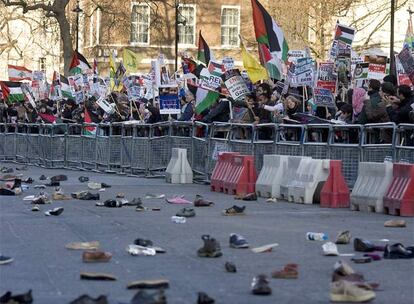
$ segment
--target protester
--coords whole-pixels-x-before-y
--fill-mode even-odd
[[[397,96],[389,96],[387,100],[388,102],[386,109],[389,117],[391,121],[397,124],[406,123],[410,123],[409,113],[412,109],[411,105],[414,104],[414,97],[412,92],[409,86],[405,85],[400,85],[397,89]]]
[[[184,97],[181,98],[181,114],[178,120],[181,121],[191,121],[192,118],[194,113],[193,106],[194,108],[195,98],[192,92],[188,90],[187,90]]]
[[[364,101],[369,98],[367,98],[367,92],[362,88],[356,88],[353,90],[352,97],[353,117],[353,122],[356,122],[358,119],[359,114],[360,114],[364,105]]]
[[[375,123],[380,123],[389,122],[389,118],[386,109],[386,104],[380,94],[381,85],[380,81],[374,79],[369,80],[368,90],[369,100],[366,100],[356,122],[360,124]],[[384,97],[388,96],[389,91],[390,87],[389,86],[385,86],[387,93],[385,93]]]

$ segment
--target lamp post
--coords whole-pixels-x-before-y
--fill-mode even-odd
[[[76,45],[75,50],[78,51],[79,41],[79,14],[84,11],[79,7],[79,0],[77,0],[77,2],[76,7],[71,11],[76,13]]]
[[[186,20],[181,20],[179,19],[179,15],[181,15],[183,17],[180,13],[179,10],[179,0],[175,0],[175,73],[178,69],[178,42],[179,38],[178,27],[180,24],[185,26],[186,24]]]
[[[392,75],[396,75],[394,50],[394,35],[395,7],[395,0],[391,0],[391,27],[390,46],[390,74]]]

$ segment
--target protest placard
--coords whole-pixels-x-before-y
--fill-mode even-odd
[[[315,105],[322,106],[326,106],[331,107],[329,106],[334,106],[334,99],[331,90],[322,88],[315,88],[313,89],[314,101]]]
[[[414,57],[407,46],[405,46],[402,50],[397,56],[398,56],[399,61],[403,67],[404,70],[413,84],[414,84]]]
[[[222,63],[224,67],[225,71],[234,69],[235,67],[234,59],[231,57],[225,57],[222,59]]]
[[[335,66],[333,62],[321,62],[319,65],[318,70],[317,87],[323,88],[331,90],[332,93],[335,93],[336,89],[336,84],[337,78],[334,72],[334,70]]]
[[[247,87],[247,86],[238,69],[233,69],[225,72],[222,76],[222,80],[223,80],[225,85],[228,90],[230,95],[234,100],[242,99],[250,92]]]
[[[305,58],[306,56],[306,51],[304,50],[289,50],[288,55],[288,62],[296,64],[298,59],[301,58]]]
[[[399,59],[398,56],[395,56],[395,58],[397,74],[398,85],[404,85],[413,86],[413,84],[410,79],[407,73],[406,74],[404,68]]]
[[[180,103],[178,93],[178,88],[179,87],[171,85],[173,86],[164,86],[160,87],[159,97],[160,113],[161,114],[179,114],[181,111]]]
[[[313,60],[310,58],[299,58],[296,65],[293,65],[289,72],[288,76],[290,79],[290,86],[294,87],[303,86],[313,86],[315,81],[314,64]]]

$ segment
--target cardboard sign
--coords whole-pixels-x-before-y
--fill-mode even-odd
[[[161,94],[159,98],[160,102],[160,114],[178,114],[181,112],[179,99],[177,94]]]
[[[33,94],[31,87],[26,83],[22,83],[21,85],[21,89],[26,98],[32,106],[34,108],[36,108],[35,96]]]
[[[244,80],[241,75],[239,70],[237,69],[233,69],[225,72],[222,76],[222,78],[227,89],[228,89],[229,93],[234,100],[244,99],[245,96],[250,93]]]
[[[407,46],[406,45],[398,55],[399,62],[401,63],[405,72],[408,76],[412,83],[414,84],[414,57]]]
[[[337,78],[334,72],[335,72],[335,66],[333,62],[321,62],[319,65],[318,70],[317,87],[323,88],[331,90],[332,93],[335,93],[336,89],[336,84]]]
[[[33,71],[32,74],[32,80],[34,81],[38,81],[43,82],[45,79],[43,71]]]
[[[289,71],[290,85],[290,86],[294,87],[303,86],[314,86],[315,77],[313,60],[310,58],[299,58],[296,65],[293,65]]]
[[[319,88],[314,88],[313,93],[314,91],[314,98],[313,98],[315,105],[322,106],[334,106],[334,99],[332,93],[329,89]]]
[[[201,83],[200,81],[200,86],[205,89],[214,91],[221,86],[222,79],[221,76],[214,75],[210,73],[208,69],[205,68],[204,67],[200,73],[200,77]]]
[[[108,114],[112,115],[115,111],[115,109],[114,105],[109,103],[104,97],[105,96],[100,96],[98,100],[96,102],[100,108]]]
[[[290,62],[296,64],[298,59],[301,58],[305,58],[306,56],[306,51],[304,50],[289,50],[288,55],[288,62]]]
[[[231,70],[235,68],[235,66],[234,59],[231,57],[225,57],[222,59],[222,63],[224,67],[225,71]]]
[[[386,66],[385,64],[381,64],[369,63],[368,68],[368,78],[372,79],[376,79],[381,80],[386,76]]]
[[[398,85],[404,85],[413,86],[413,84],[410,79],[408,75],[409,74],[406,74],[404,69],[398,57],[399,56],[395,56],[396,67],[397,73]]]
[[[354,72],[354,79],[359,80],[367,79],[368,77],[368,69],[369,63],[367,63],[363,62],[365,63],[360,63],[356,64],[356,66]]]

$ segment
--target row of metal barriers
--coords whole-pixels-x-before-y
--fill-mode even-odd
[[[402,124],[397,126],[393,123],[360,125],[342,125],[320,124],[299,125],[291,124],[258,124],[216,123],[212,124],[180,122],[166,122],[153,124],[126,123],[106,124],[0,124],[0,160],[32,164],[52,168],[66,168],[112,172],[122,174],[154,176],[164,173],[170,159],[172,148],[186,148],[193,171],[204,179],[209,180],[220,152],[237,152],[248,155],[254,155],[256,169],[260,171],[263,163],[263,155],[268,154],[307,156],[317,159],[342,159],[344,175],[348,184],[351,188],[357,179],[359,161],[381,162],[385,160],[414,163],[414,124]]]

